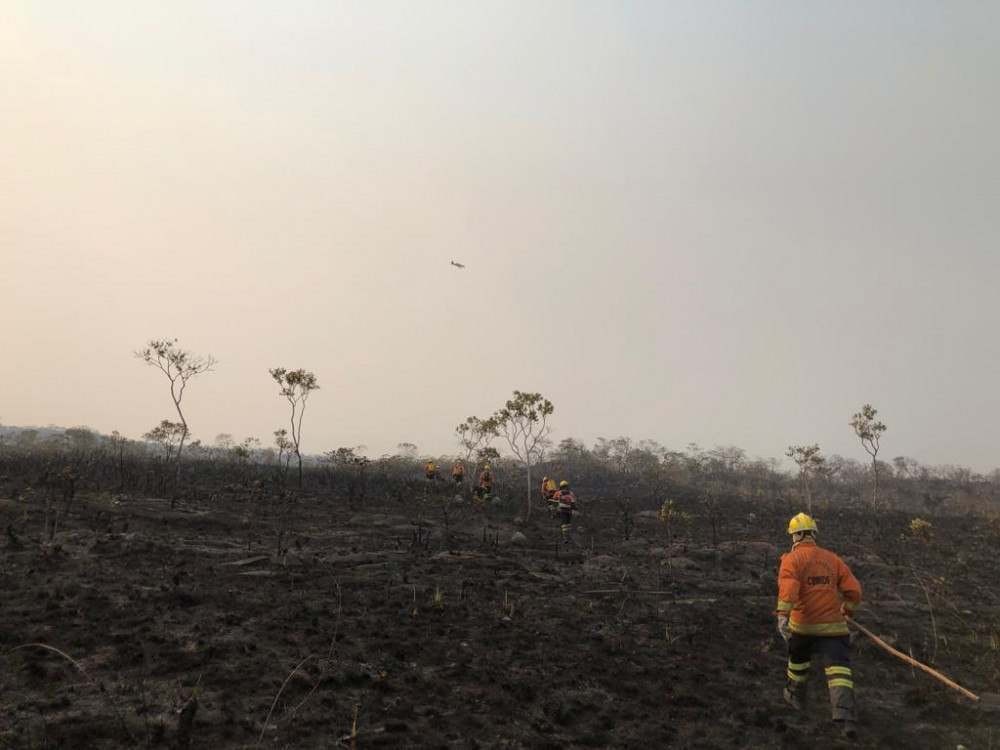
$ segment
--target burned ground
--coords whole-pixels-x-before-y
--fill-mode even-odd
[[[298,499],[290,511],[283,554],[275,555],[275,523],[237,496],[171,507],[165,500],[83,500],[51,544],[41,544],[36,512],[20,501],[0,501],[3,607],[0,622],[0,747],[257,747],[292,748],[335,747],[602,747],[765,748],[842,746],[828,717],[821,672],[814,677],[809,713],[795,715],[781,702],[785,657],[773,627],[775,576],[788,507],[729,502],[721,511],[715,547],[703,515],[677,530],[670,544],[653,511],[640,512],[585,493],[572,544],[561,548],[557,522],[537,511],[527,523],[514,525],[515,510],[448,501],[447,525],[440,495],[358,503],[318,498]],[[913,538],[905,514],[886,514],[878,527],[863,512],[820,512],[822,543],[843,555],[867,589],[860,622],[977,692],[1000,691],[1000,609],[994,536],[976,517],[935,517],[925,539]],[[988,748],[1000,742],[999,718],[859,639],[854,651],[862,748]]]

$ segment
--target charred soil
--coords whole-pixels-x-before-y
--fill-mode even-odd
[[[702,519],[668,537],[651,511],[624,518],[613,501],[582,495],[583,510],[567,546],[560,543],[559,522],[540,510],[516,526],[512,508],[479,508],[464,500],[376,501],[359,508],[338,500],[299,498],[281,519],[232,496],[204,506],[145,499],[116,504],[94,498],[81,502],[52,543],[43,543],[34,511],[19,502],[0,500],[0,521],[8,530],[2,541],[0,633],[0,748],[190,747],[194,748],[585,747],[769,748],[844,746],[830,721],[821,671],[814,675],[809,707],[796,714],[781,701],[786,655],[773,626],[776,571],[788,509],[732,504],[712,534]],[[904,516],[820,511],[821,543],[843,555],[865,587],[865,604],[857,618],[903,651],[931,664],[975,692],[1000,691],[1000,598],[995,538],[975,517],[933,517],[933,533],[915,539]],[[853,646],[861,748],[1000,748],[999,716],[987,712],[859,638]]]

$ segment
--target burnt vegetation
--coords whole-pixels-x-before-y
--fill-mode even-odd
[[[454,456],[421,457],[415,445],[373,460],[358,446],[307,456],[279,429],[272,447],[220,434],[211,447],[190,439],[183,424],[161,425],[140,442],[84,429],[3,430],[0,446],[0,520],[6,528],[0,580],[5,596],[0,629],[0,747],[235,747],[566,746],[786,747],[791,738],[823,742],[829,731],[821,695],[813,715],[791,715],[780,701],[785,651],[772,631],[774,580],[788,516],[810,504],[821,526],[821,540],[843,554],[865,586],[867,602],[858,618],[906,653],[941,669],[976,691],[997,690],[1000,680],[1000,609],[994,554],[1000,535],[1000,472],[984,475],[959,467],[930,467],[904,457],[866,463],[805,448],[796,474],[733,447],[668,449],[653,441],[566,439],[521,457],[504,458],[488,443],[502,434],[503,411],[489,420],[467,419],[456,432],[468,472],[461,483],[446,475]],[[863,747],[989,747],[994,718],[859,640],[855,643]],[[566,546],[534,486],[525,505],[528,464],[534,477],[571,477],[582,511]],[[497,479],[489,502],[473,499],[474,469],[486,457]],[[428,457],[445,470],[437,482],[423,478]]]

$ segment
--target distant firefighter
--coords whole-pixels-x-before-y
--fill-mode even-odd
[[[483,465],[479,478],[478,484],[475,490],[476,496],[480,499],[487,499],[492,493],[494,477],[489,463]]]
[[[575,495],[570,488],[570,483],[566,480],[562,480],[559,484],[559,489],[553,497],[553,503],[555,501],[560,522],[560,529],[564,545],[570,542],[570,534],[573,515],[577,508],[577,500]]]
[[[439,476],[438,468],[436,464],[433,460],[429,460],[425,466],[425,477],[429,480],[437,480]]]
[[[464,464],[460,461],[455,461],[452,466],[451,473],[453,480],[456,484],[460,484],[464,481],[465,469]]]

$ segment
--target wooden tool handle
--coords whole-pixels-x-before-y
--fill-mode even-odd
[[[845,616],[848,623],[857,629],[881,648],[907,663],[922,670],[941,682],[976,702],[980,701],[980,697],[967,689],[959,685],[944,675],[928,666],[897,650],[866,628],[849,617]]]

